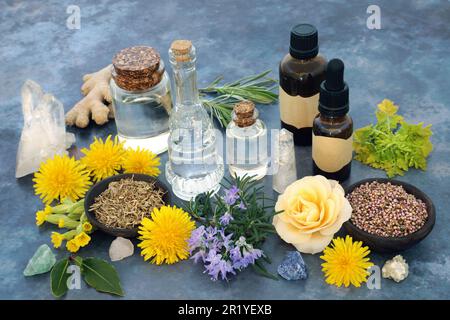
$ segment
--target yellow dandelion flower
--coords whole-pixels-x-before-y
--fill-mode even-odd
[[[37,226],[41,226],[46,220],[45,219],[47,215],[45,211],[41,210],[40,210],[36,212],[36,224]]]
[[[67,240],[66,246],[67,250],[73,253],[77,252],[78,251],[80,247],[78,243],[75,239],[75,238],[68,241]]]
[[[123,168],[125,173],[131,173],[146,174],[154,177],[159,175],[160,171],[158,167],[160,164],[160,158],[156,155],[150,151],[146,149],[141,149],[138,147],[135,149],[130,148],[126,150],[123,162]]]
[[[33,179],[35,192],[46,204],[50,204],[52,201],[57,199],[61,201],[67,198],[74,200],[82,198],[88,189],[91,182],[90,183],[89,173],[81,163],[73,158],[70,158],[66,155],[63,156],[57,155],[56,156],[42,163],[38,172],[35,173]],[[50,212],[51,208],[47,209],[45,211]]]
[[[172,264],[180,260],[187,259],[189,255],[188,246],[188,240],[195,227],[195,223],[191,219],[188,213],[177,207],[164,206],[159,209],[155,207],[151,215],[151,219],[147,218],[143,219],[139,228],[140,239],[141,241],[138,245],[142,250],[141,254],[145,261],[151,259],[150,262],[159,265],[163,263]]]
[[[58,227],[60,228],[64,228],[65,222],[63,218],[60,218],[58,221]]]
[[[366,282],[369,274],[368,270],[373,264],[367,256],[369,255],[370,251],[368,247],[362,247],[362,242],[358,241],[354,242],[350,236],[346,236],[345,240],[339,237],[333,240],[332,245],[326,248],[323,252],[324,254],[320,258],[326,262],[322,264],[322,270],[325,274],[326,280],[327,283],[339,287],[343,285],[347,287],[351,284],[358,288],[362,283]]]
[[[124,153],[123,143],[118,143],[117,135],[113,141],[109,135],[104,142],[101,138],[94,138],[94,142],[91,144],[89,149],[84,148],[80,151],[85,155],[80,161],[86,166],[93,176],[95,181],[99,181],[105,178],[115,175],[121,169]]]
[[[63,235],[56,232],[52,232],[51,237],[51,241],[53,245],[55,248],[59,248],[61,245],[64,239],[64,237]]]
[[[79,247],[83,247],[87,245],[90,241],[91,239],[91,237],[84,232],[82,232],[80,233],[74,237],[74,241],[78,244]]]
[[[91,232],[93,227],[92,226],[89,222],[84,222],[82,225],[82,227],[83,231],[87,233]]]

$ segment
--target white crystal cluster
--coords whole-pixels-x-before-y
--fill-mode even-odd
[[[18,148],[16,164],[16,178],[22,177],[37,171],[41,163],[47,159],[57,154],[62,155],[67,153],[66,149],[70,147],[75,141],[75,136],[71,133],[66,133],[64,114],[64,109],[62,103],[49,93],[45,94],[37,83],[31,80],[27,80],[22,87],[22,108],[24,120],[24,124]]]
[[[408,275],[408,265],[405,260],[401,255],[397,255],[392,259],[387,261],[383,267],[382,270],[382,274],[383,278],[386,278],[391,279],[397,282],[399,282],[405,279]]]

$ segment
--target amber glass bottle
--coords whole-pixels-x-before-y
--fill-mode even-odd
[[[326,59],[322,56],[318,54],[319,49],[318,42],[318,33],[316,28],[309,24],[298,24],[291,31],[289,54],[284,57],[280,63],[279,70],[279,77],[280,81],[279,96],[281,126],[292,132],[294,137],[294,141],[296,145],[311,145],[312,137],[311,133],[313,120],[318,113],[318,104],[320,85],[325,79],[325,75],[327,63]]]
[[[349,108],[349,89],[343,78],[344,70],[344,65],[342,61],[338,59],[333,59],[328,63],[326,80],[321,84],[319,104],[319,113],[314,120],[313,125],[313,137],[312,146],[313,170],[314,174],[320,174],[330,179],[337,180],[341,182],[345,180],[349,177],[351,171],[352,151],[353,123],[351,117],[347,115]]]

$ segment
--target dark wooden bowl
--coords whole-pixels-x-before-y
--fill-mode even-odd
[[[426,205],[428,214],[428,218],[424,225],[420,229],[413,233],[403,237],[383,237],[371,234],[355,226],[350,220],[344,223],[345,230],[356,240],[361,241],[373,251],[383,253],[396,253],[408,249],[423,240],[433,229],[435,222],[435,208],[430,198],[423,192],[414,186],[408,183],[396,180],[381,178],[371,178],[362,180],[352,185],[345,189],[346,193],[347,194],[351,193],[355,188],[365,183],[376,181],[383,183],[389,182],[394,185],[402,185],[406,192],[413,195],[417,198],[422,200]]]
[[[85,197],[85,204],[84,202],[86,216],[92,225],[108,234],[118,237],[133,238],[138,236],[138,228],[129,229],[117,228],[113,228],[106,226],[97,220],[94,212],[89,210],[91,206],[94,202],[96,197],[106,190],[111,182],[120,180],[125,178],[129,178],[133,177],[134,180],[139,181],[155,182],[156,186],[157,186],[166,192],[163,197],[164,204],[170,204],[170,195],[166,186],[160,181],[150,176],[142,174],[119,174],[102,180],[91,187],[87,193]]]

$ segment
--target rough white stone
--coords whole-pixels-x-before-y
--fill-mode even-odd
[[[401,255],[397,255],[392,259],[387,261],[383,267],[382,270],[382,274],[383,278],[388,278],[393,280],[397,282],[399,282],[405,279],[408,275],[408,265],[405,260]]]
[[[64,114],[64,109],[62,103],[50,94],[45,94],[37,83],[31,80],[26,80],[22,88],[22,108],[24,120],[24,124],[18,149],[16,164],[16,178],[22,177],[37,171],[41,163],[57,154],[62,155],[67,153],[66,149],[70,147],[75,141],[75,136],[71,133],[66,133]]]
[[[109,249],[109,254],[111,261],[118,261],[130,256],[133,255],[134,251],[134,246],[132,242],[128,239],[122,237],[118,237],[114,240],[113,240]]]

